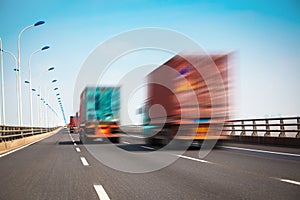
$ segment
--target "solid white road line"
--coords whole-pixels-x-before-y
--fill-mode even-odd
[[[145,146],[140,146],[143,148],[150,150],[156,150],[154,148]]]
[[[81,151],[79,147],[76,147],[76,151],[78,152],[82,152]]]
[[[89,165],[86,159],[84,158],[86,157],[80,157],[81,161],[84,166],[89,166]]]
[[[199,162],[206,163],[210,163],[211,165],[211,162],[204,160],[199,159],[186,156],[180,155],[175,155],[181,158],[187,159]]]
[[[291,156],[300,157],[300,155],[298,154],[289,153],[279,152],[268,151],[264,150],[252,149],[243,148],[239,147],[225,146],[221,146],[222,148],[229,149],[239,150],[248,151],[254,152],[265,153],[274,154],[278,155]]]
[[[48,137],[42,138],[38,140],[33,142],[26,145],[13,150],[0,155],[0,158],[15,152],[27,147],[40,141],[49,137],[50,137],[49,135]]]
[[[110,200],[109,196],[107,194],[104,189],[102,185],[94,185],[94,188],[100,200]]]
[[[129,142],[124,141],[121,143],[127,144],[131,144]]]
[[[281,179],[279,178],[277,179],[283,182],[294,184],[300,186],[300,182],[295,181],[287,179]]]

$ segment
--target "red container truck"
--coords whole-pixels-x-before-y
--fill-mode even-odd
[[[70,116],[70,122],[68,126],[70,133],[72,133],[76,132],[77,128],[77,120],[76,116]]]
[[[158,144],[166,144],[174,138],[180,140],[192,140],[200,143],[204,140],[209,140],[226,139],[225,133],[221,131],[221,137],[218,131],[207,134],[210,126],[215,125],[222,124],[225,120],[229,118],[229,101],[230,97],[228,69],[229,54],[211,55],[208,57],[203,55],[191,54],[182,56],[177,55],[172,58],[152,72],[147,77],[148,82],[147,97],[145,104],[144,125],[144,133],[146,137],[146,143],[153,145]],[[156,104],[160,105],[164,108],[165,112],[155,109]],[[183,134],[176,135],[180,126],[183,130]],[[208,81],[211,83],[215,81],[223,84],[207,85]],[[210,70],[213,64],[217,70]],[[212,104],[212,97],[214,97],[214,104]],[[213,113],[218,116],[212,116]]]

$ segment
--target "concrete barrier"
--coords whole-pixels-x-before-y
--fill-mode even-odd
[[[6,143],[5,142],[1,142],[0,145],[0,155],[1,153],[2,152],[6,150]]]
[[[18,148],[34,142],[44,138],[46,138],[57,133],[58,132],[63,128],[61,127],[53,131],[46,133],[36,135],[22,138],[10,141],[1,142],[0,145],[0,155]]]

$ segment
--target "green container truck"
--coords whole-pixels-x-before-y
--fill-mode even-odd
[[[80,140],[84,143],[91,141],[109,139],[112,143],[119,143],[120,133],[119,123],[120,119],[120,87],[100,87],[86,87],[81,94],[80,98],[79,123],[80,125],[79,130]]]

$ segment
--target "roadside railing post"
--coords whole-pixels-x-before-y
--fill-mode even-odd
[[[231,135],[233,135],[234,137],[235,133],[235,127],[233,122],[232,121],[232,127],[231,125],[232,129],[232,130],[230,134]]]
[[[296,138],[300,138],[300,118],[297,118],[297,131]]]
[[[266,120],[266,131],[264,136],[270,136],[271,135],[270,132],[269,120],[267,118]]]
[[[254,119],[253,121],[253,131],[252,136],[257,136],[258,135],[257,132],[256,123]]]
[[[241,127],[242,131],[240,135],[243,136],[247,135],[246,134],[244,123],[243,119],[241,122]]]
[[[24,138],[24,133],[22,129],[22,127],[19,128],[21,134],[21,138]]]
[[[284,124],[284,123],[283,119],[280,119],[280,132],[279,137],[285,137]]]

